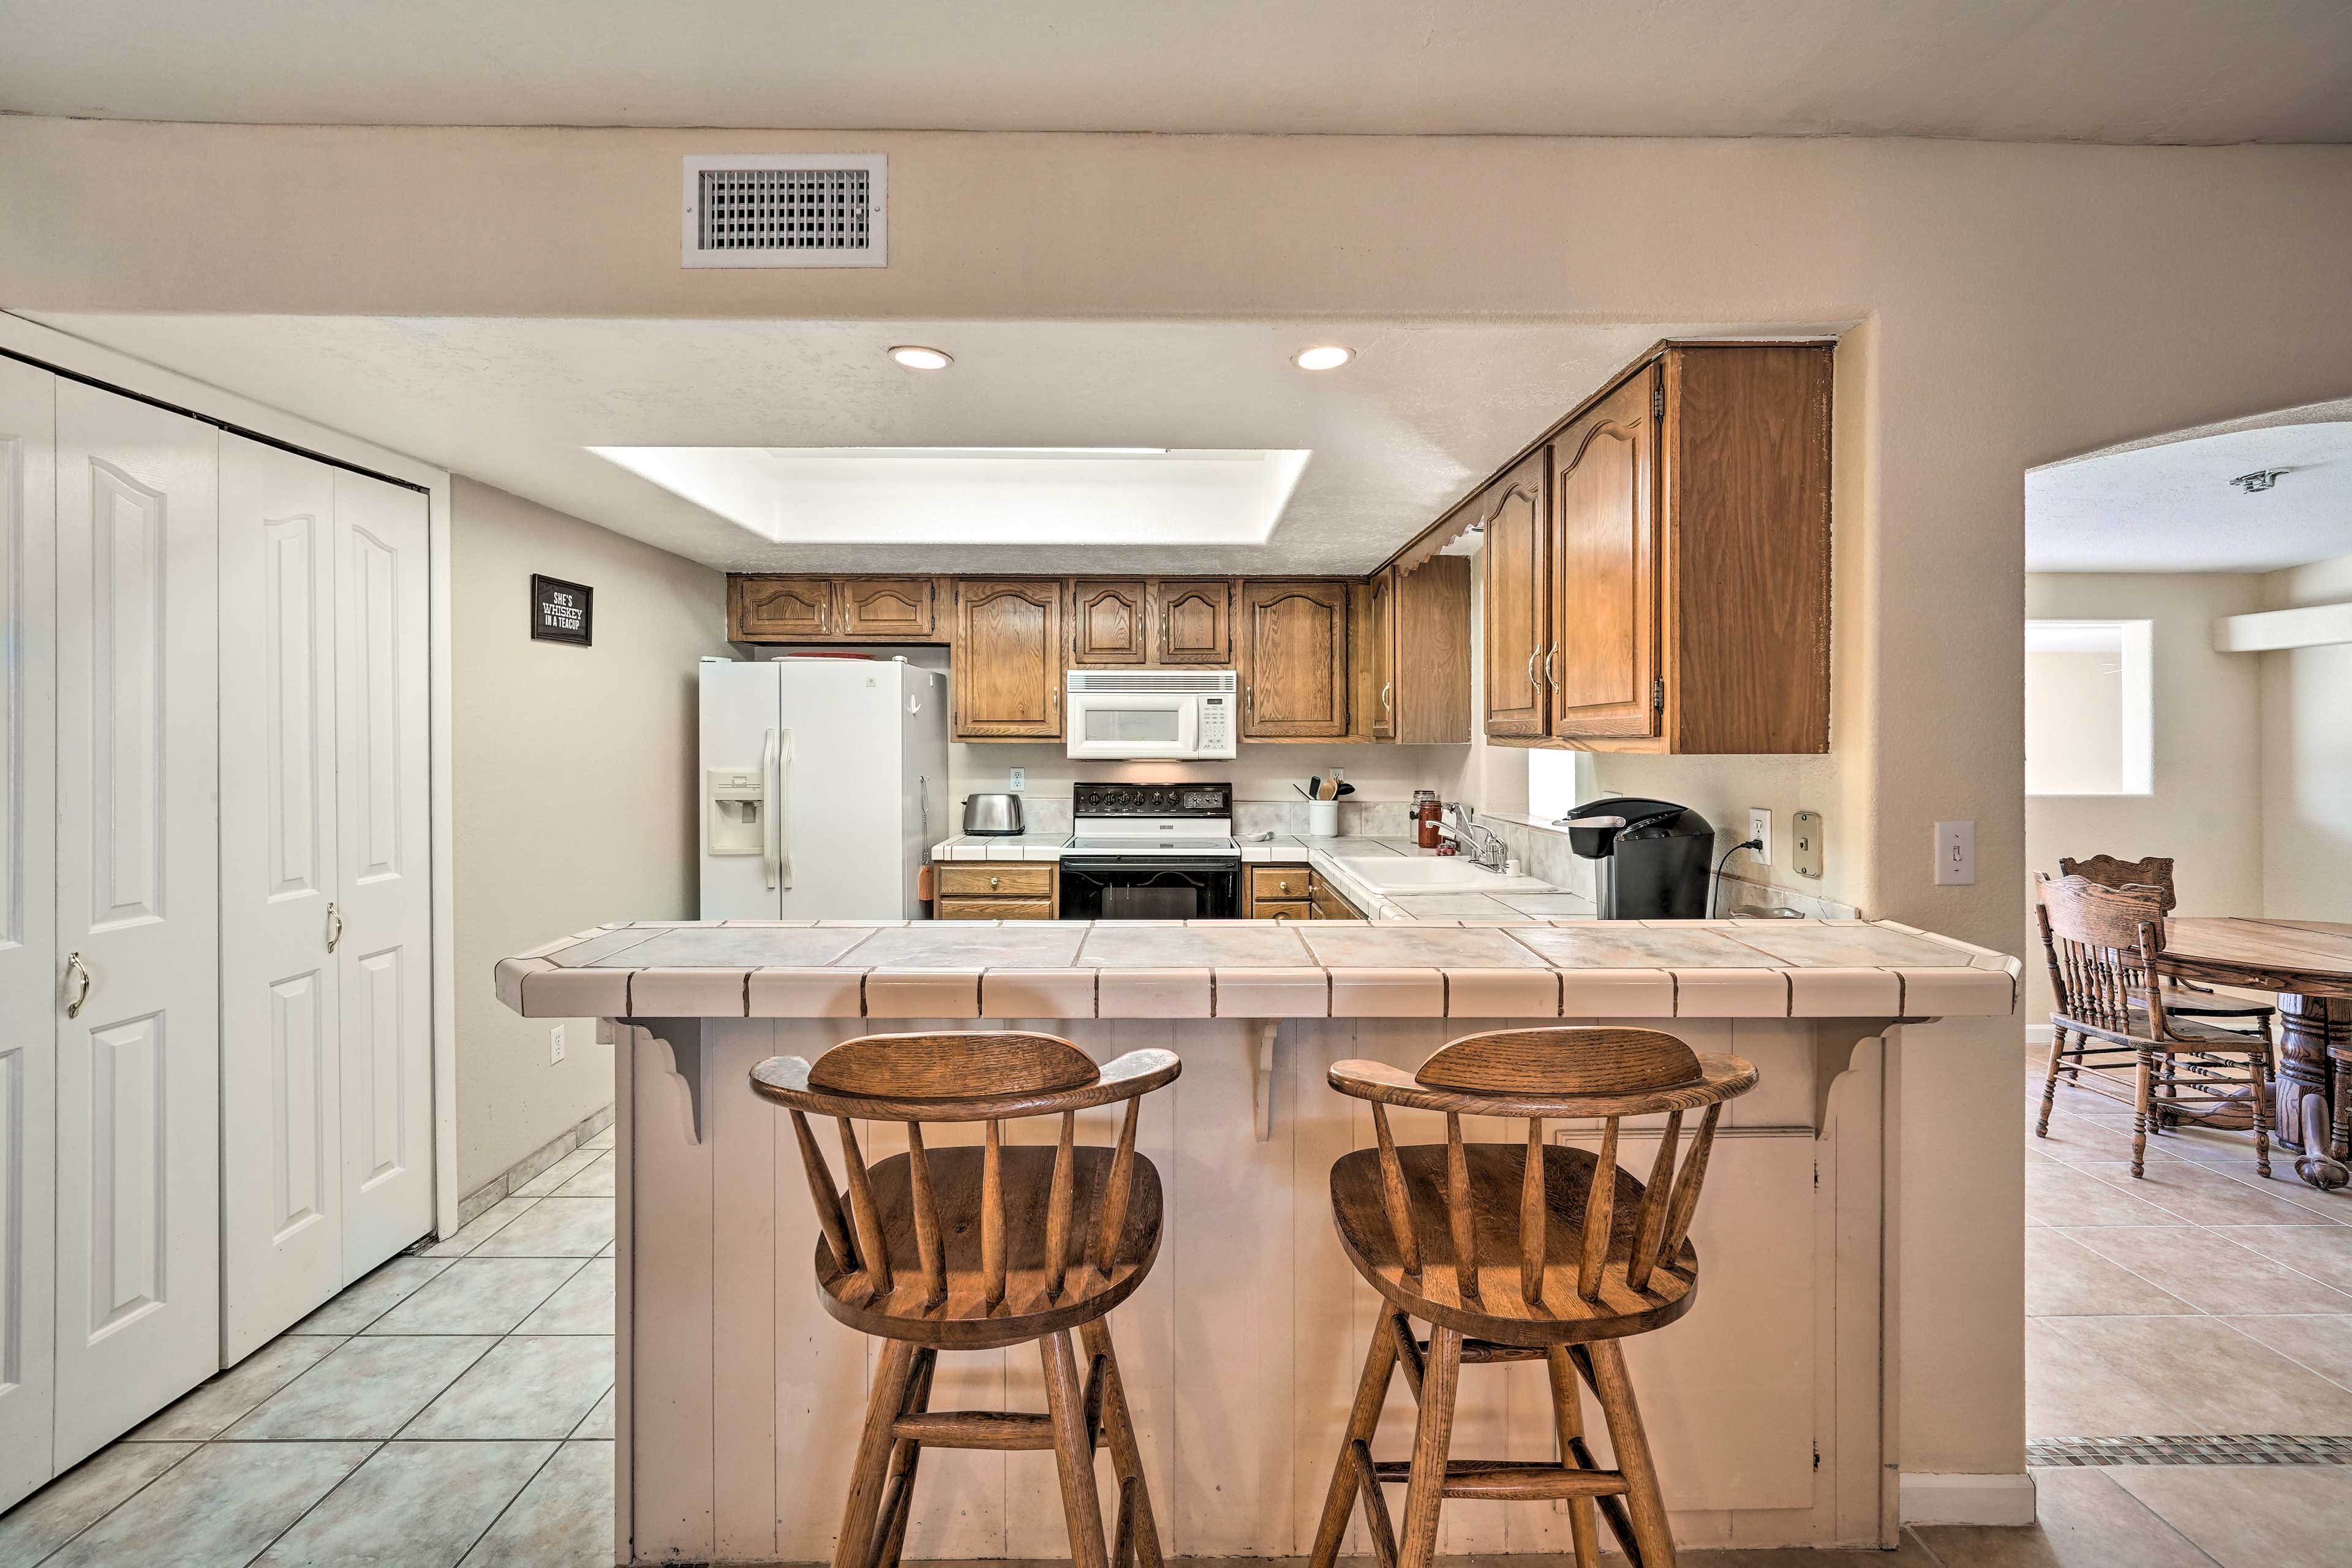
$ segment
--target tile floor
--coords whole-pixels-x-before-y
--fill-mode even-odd
[[[589,1568],[612,1563],[614,1222],[613,1132],[608,1130],[446,1241],[386,1263],[278,1339],[0,1517],[0,1568],[243,1567],[322,1568]]]

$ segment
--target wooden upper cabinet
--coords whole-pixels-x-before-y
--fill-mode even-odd
[[[929,577],[847,578],[839,583],[839,637],[862,640],[926,641],[937,636],[937,580]]]
[[[822,640],[833,637],[835,626],[835,580],[824,577],[740,576],[730,578],[730,635],[738,641]]]
[[[1817,343],[1671,345],[1633,369],[1552,439],[1551,623],[1559,646],[1548,734],[1554,742],[1577,749],[1694,754],[1825,752],[1829,738],[1831,345]]]
[[[1228,665],[1234,661],[1233,617],[1234,584],[1229,579],[1191,581],[1161,578],[1151,584],[1152,597],[1156,602],[1157,662],[1171,665]]]
[[[1538,739],[1547,732],[1548,707],[1538,663],[1549,646],[1549,598],[1544,488],[1549,448],[1538,448],[1487,488],[1475,503],[1485,525],[1484,653],[1486,733],[1495,738]]]
[[[959,579],[956,584],[950,661],[954,738],[961,741],[1059,739],[1061,730],[1064,579]]]
[[[1552,440],[1550,637],[1537,663],[1538,674],[1551,690],[1549,734],[1558,738],[1646,738],[1657,734],[1664,698],[1658,666],[1659,559],[1656,548],[1657,393],[1662,370],[1654,364],[1622,384]]]
[[[1369,643],[1368,657],[1370,710],[1367,716],[1366,731],[1373,740],[1395,740],[1396,628],[1393,605],[1399,570],[1391,565],[1381,570],[1370,582],[1364,624]]]
[[[1141,580],[1078,580],[1071,584],[1071,663],[1078,666],[1112,665],[1142,665],[1148,661],[1150,651],[1150,623],[1147,586]]]
[[[1343,580],[1245,581],[1242,588],[1240,612],[1241,678],[1244,698],[1242,740],[1339,739],[1349,735],[1349,584]]]

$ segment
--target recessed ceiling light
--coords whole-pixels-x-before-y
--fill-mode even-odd
[[[1294,363],[1302,369],[1316,371],[1336,369],[1348,363],[1354,356],[1354,351],[1347,347],[1336,345],[1308,347],[1294,356]]]
[[[944,351],[920,345],[898,345],[890,348],[888,352],[891,358],[902,366],[920,370],[942,370],[952,363],[952,357]]]

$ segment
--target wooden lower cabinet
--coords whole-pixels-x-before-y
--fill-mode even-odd
[[[1058,867],[1051,862],[964,862],[935,864],[935,920],[1050,920],[1058,918]]]

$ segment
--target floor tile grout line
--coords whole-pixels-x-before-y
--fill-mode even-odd
[[[89,1521],[65,1540],[60,1542],[40,1559],[37,1560],[29,1568],[37,1568],[40,1563],[47,1563],[89,1531],[96,1528],[117,1510],[177,1469],[208,1445],[209,1440],[197,1439],[187,1453],[182,1455]],[[112,1449],[121,1439],[102,1447],[78,1463],[74,1468],[95,1459]],[[44,1489],[36,1489],[36,1492],[18,1501],[26,1501]],[[57,1477],[44,1486],[51,1484],[63,1477]],[[11,1505],[10,1510],[0,1510],[1,1514],[11,1510],[17,1505]]]

